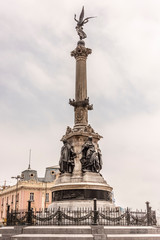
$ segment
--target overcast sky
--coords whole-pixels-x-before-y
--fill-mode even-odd
[[[68,103],[68,98],[74,98],[75,70],[75,61],[69,54],[76,46],[78,38],[75,28],[74,14],[79,15],[83,4],[85,8],[85,16],[98,16],[90,20],[83,30],[87,33],[86,46],[92,49],[93,53],[87,59],[88,95],[94,106],[94,111],[89,111],[89,123],[103,138],[99,143],[102,151],[104,164],[102,173],[107,182],[113,187],[117,206],[130,207],[140,209],[145,209],[145,201],[150,201],[153,209],[160,209],[160,13],[160,0],[81,0],[77,1],[73,0],[0,0],[0,6],[0,136],[0,186],[6,180],[8,184],[14,184],[10,176],[15,176],[28,167],[29,149],[32,149],[31,167],[38,171],[39,176],[44,177],[45,168],[58,164],[62,144],[60,140],[65,131],[67,126],[73,127],[73,109]]]

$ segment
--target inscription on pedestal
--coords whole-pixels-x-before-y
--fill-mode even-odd
[[[102,190],[86,189],[73,189],[71,190],[64,190],[56,191],[52,192],[52,201],[56,201],[71,200],[73,199],[78,200],[91,200],[95,198],[98,200],[104,200],[112,202],[111,194],[110,192]]]

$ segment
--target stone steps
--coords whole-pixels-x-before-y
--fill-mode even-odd
[[[74,240],[72,239],[79,240],[123,240],[160,240],[160,228],[155,227],[125,226],[100,226],[95,226],[20,226],[0,228],[0,239],[5,240],[39,240],[53,239],[62,240]]]
[[[104,226],[104,232],[106,236],[107,234],[107,240],[134,240],[132,239],[137,240],[160,240],[160,229],[156,228],[158,227],[140,226],[118,226],[120,227],[114,226]]]
[[[116,226],[104,226],[104,233],[107,234],[158,234],[160,233],[160,229],[156,227],[146,226],[118,226],[120,227]]]
[[[23,229],[23,233],[26,234],[60,234],[58,233],[65,234],[91,234],[91,227],[89,226],[29,226],[31,227],[26,227]]]
[[[72,239],[81,240],[93,240],[93,236],[91,233],[91,227],[89,226],[28,226],[30,227],[25,227],[23,230],[23,234],[21,234],[13,236],[12,237],[13,240],[29,240],[33,239],[36,240],[40,239],[41,240],[49,239],[68,240],[74,240]]]
[[[14,233],[14,227],[10,227],[6,226],[8,227],[0,227],[0,234],[10,234]]]
[[[50,239],[57,240],[55,239],[62,240],[76,240],[74,239],[79,240],[93,240],[93,235],[91,234],[22,234],[18,235],[12,236],[11,240],[33,240],[31,239],[38,240],[45,240]]]
[[[0,227],[0,239],[5,240],[10,240],[12,235],[16,233],[14,227]]]
[[[107,240],[160,240],[160,234],[108,234],[107,236]]]

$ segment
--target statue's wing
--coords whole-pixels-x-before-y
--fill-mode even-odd
[[[96,16],[92,17],[88,17],[83,20],[86,21],[91,18],[96,18]]]
[[[80,23],[83,22],[84,14],[84,7],[83,5],[81,13],[79,17],[79,21]]]
[[[82,25],[86,24],[90,18],[96,18],[94,17],[89,17],[85,18],[81,24]]]

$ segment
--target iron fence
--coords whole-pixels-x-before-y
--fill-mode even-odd
[[[31,203],[29,200],[28,207],[27,211],[10,211],[8,206],[7,217],[7,226],[16,225],[101,225],[114,226],[112,225],[119,226],[127,226],[134,225],[147,226],[156,225],[156,215],[155,211],[152,211],[147,201],[147,211],[144,212],[140,211],[132,211],[128,208],[122,211],[120,208],[108,209],[101,208],[97,210],[97,203],[95,198],[93,208],[80,208],[76,210],[72,210],[68,208],[62,209],[63,208],[44,210],[39,210],[39,211],[31,209]]]

